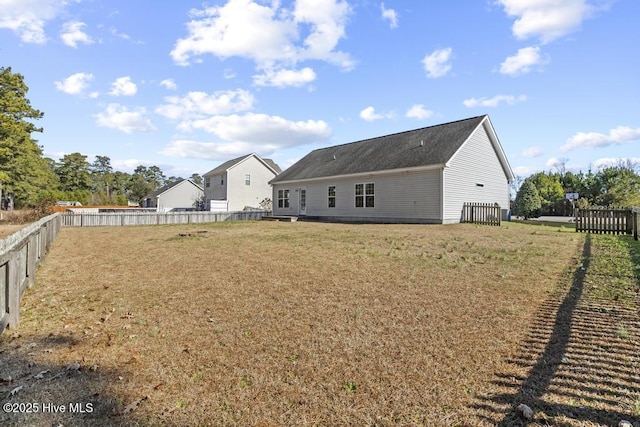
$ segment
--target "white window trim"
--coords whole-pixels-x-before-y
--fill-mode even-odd
[[[278,189],[277,192],[277,203],[278,209],[291,209],[290,196],[290,191],[287,187],[283,189]],[[285,206],[285,201],[287,201],[287,204],[290,206]],[[282,199],[282,206],[280,206],[280,202]],[[282,197],[280,197],[281,191],[282,193]],[[289,195],[287,196],[289,197],[285,197],[285,194]]]
[[[354,184],[354,207],[357,209],[363,208],[364,209],[375,209],[375,182],[365,182],[363,183],[358,183]],[[367,196],[373,196],[373,206],[366,206],[366,200]],[[357,191],[356,189],[358,185],[362,185],[363,189],[361,190],[363,191],[362,195],[356,195]],[[367,185],[372,185],[374,190],[373,194],[367,194]],[[363,206],[357,206],[357,197],[362,197]]]
[[[337,186],[335,185],[330,185],[328,186],[327,187],[327,207],[331,209],[332,209],[336,208],[337,202]],[[334,195],[332,196],[329,195],[329,189],[332,188],[333,186],[334,191]],[[329,201],[331,200],[332,198],[334,202],[333,206],[331,206]]]

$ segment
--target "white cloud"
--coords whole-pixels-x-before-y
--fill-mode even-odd
[[[68,94],[72,95],[81,96],[85,96],[85,92],[89,87],[91,82],[94,78],[93,74],[89,73],[77,73],[72,75],[61,81],[55,81],[54,84],[57,89]],[[97,97],[97,91],[89,95],[91,97]]]
[[[167,145],[160,153],[166,156],[188,158],[219,160],[252,152],[267,154],[272,153],[279,149],[292,147],[320,141],[327,141],[331,134],[331,130],[325,122],[313,120],[294,122],[275,116],[248,113],[243,115],[218,116],[192,123],[193,128],[204,130],[217,136],[222,141],[216,142],[201,142],[190,140],[176,140]]]
[[[119,32],[115,27],[110,27],[109,29],[109,33],[116,37],[120,38],[124,40],[130,40],[131,38],[128,34]]]
[[[60,36],[64,43],[66,45],[74,48],[78,48],[78,43],[90,44],[94,43],[90,36],[86,34],[82,29],[87,26],[84,22],[72,21],[64,24],[63,29]]]
[[[534,158],[539,157],[544,154],[544,152],[541,148],[537,147],[532,147],[523,151],[520,155],[521,157],[530,158]]]
[[[381,8],[382,18],[389,21],[390,25],[390,29],[391,27],[393,29],[398,27],[398,19],[397,12],[393,9],[386,9],[384,3],[381,3]]]
[[[112,89],[108,94],[115,96],[134,96],[137,92],[137,85],[133,82],[129,76],[117,78],[112,84]]]
[[[177,86],[175,82],[171,79],[165,79],[160,82],[160,85],[164,87],[169,90],[176,90],[177,88]]]
[[[407,111],[406,116],[408,118],[422,119],[426,119],[432,117],[434,113],[433,111],[425,109],[424,104],[415,104]]]
[[[436,50],[424,58],[422,62],[429,78],[438,78],[444,76],[450,71],[452,67],[449,61],[451,60],[452,52],[452,48],[448,46],[448,48]]]
[[[540,55],[540,48],[536,46],[537,47],[528,47],[519,49],[516,55],[508,57],[505,60],[500,66],[500,73],[513,76],[530,72],[533,66],[540,66],[545,64],[549,61],[545,59]]]
[[[216,115],[240,112],[252,109],[255,99],[251,93],[245,90],[239,89],[238,90],[220,91],[209,94],[202,92],[190,92],[183,97],[165,97],[165,104],[157,108],[154,112],[170,119],[185,119],[202,118],[208,115]]]
[[[369,106],[362,110],[359,115],[361,119],[371,122],[377,120],[388,118],[393,118],[394,114],[392,113],[380,114],[375,112],[374,106]]]
[[[274,71],[270,69],[264,70],[264,74],[253,76],[254,82],[257,86],[271,86],[283,88],[284,87],[300,87],[314,81],[317,77],[315,72],[310,67],[306,67],[300,70],[292,70],[282,69]]]
[[[345,0],[328,0],[320,2],[316,0],[296,0],[292,10],[281,8],[279,1],[261,2],[250,0],[229,0],[222,6],[215,6],[191,11],[191,21],[187,24],[188,36],[178,40],[171,52],[172,59],[179,65],[187,65],[203,55],[211,54],[223,59],[229,57],[238,56],[253,60],[258,70],[290,68],[299,62],[306,60],[320,60],[334,64],[346,70],[351,70],[355,64],[347,53],[336,50],[339,41],[344,37],[347,18],[352,10]],[[300,42],[300,35],[306,33],[306,37]]]
[[[566,161],[556,158],[558,157],[550,157],[545,164],[547,168],[553,168],[561,166]]]
[[[105,112],[94,115],[98,126],[116,129],[128,134],[135,132],[153,132],[157,130],[156,128],[146,116],[146,111],[143,107],[130,110],[126,107],[119,104],[109,104],[106,108]]]
[[[114,170],[130,173],[132,173],[138,166],[142,165],[147,166],[151,166],[155,164],[151,161],[147,161],[135,159],[123,159],[125,160],[112,159],[111,164]]]
[[[200,142],[188,140],[177,140],[170,143],[159,152],[162,156],[211,160],[223,160],[238,156],[251,152],[256,152],[255,148],[248,143],[242,142]]]
[[[640,165],[640,157],[633,157],[629,158],[602,158],[598,159],[592,163],[592,167],[597,170],[608,167],[616,167],[620,165],[625,165],[629,164],[634,165]]]
[[[68,2],[67,0],[2,0],[0,3],[0,28],[10,29],[19,35],[21,39],[24,43],[31,43],[42,44],[46,43],[47,39],[44,29],[46,22],[52,20],[61,13]]]
[[[526,177],[540,171],[540,170],[541,169],[527,166],[519,166],[514,168],[513,167],[513,171],[516,176],[521,177]]]
[[[481,99],[471,98],[463,101],[464,105],[469,108],[480,107],[497,107],[501,103],[505,103],[509,105],[513,105],[519,102],[527,101],[527,97],[524,95],[517,96],[509,95],[497,95],[492,98],[479,98]]]
[[[262,114],[247,113],[243,115],[214,116],[206,119],[183,122],[178,128],[184,131],[201,130],[213,134],[226,141],[233,142],[243,142],[250,143],[261,151],[292,147],[325,140],[330,136],[331,130],[326,122],[310,120],[293,122],[277,116],[271,116]]]
[[[640,128],[635,129],[625,126],[619,126],[610,130],[608,135],[596,132],[578,132],[573,136],[567,140],[566,144],[559,149],[564,152],[580,148],[594,148],[605,147],[611,145],[619,145],[640,140]]]
[[[595,7],[589,4],[587,0],[497,0],[497,3],[502,5],[507,15],[516,19],[512,27],[513,34],[519,39],[526,39],[537,36],[544,44],[549,42],[579,29],[583,21],[595,11]]]

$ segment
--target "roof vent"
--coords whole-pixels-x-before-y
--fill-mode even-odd
[[[335,153],[333,156],[333,160],[336,160],[336,156]]]
[[[421,139],[420,144],[421,147],[424,146],[424,141],[422,140]]]

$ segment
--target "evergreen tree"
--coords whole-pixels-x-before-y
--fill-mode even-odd
[[[527,178],[521,186],[516,196],[515,203],[514,214],[517,216],[521,216],[527,219],[540,216],[541,203],[541,199],[538,193],[538,191],[532,179]]]
[[[87,156],[78,153],[65,154],[56,167],[55,174],[59,177],[60,183],[60,190],[70,192],[81,190],[79,191],[87,191],[91,189],[91,176],[87,160]]]
[[[31,122],[43,118],[43,113],[32,107],[27,96],[28,88],[21,74],[13,73],[10,67],[0,67],[0,186],[5,193],[13,193],[17,207],[37,203],[38,193],[44,188],[50,187],[55,181],[47,162],[42,156],[42,149],[32,137],[31,133],[44,131]]]

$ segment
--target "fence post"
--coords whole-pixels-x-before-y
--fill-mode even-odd
[[[19,251],[13,251],[10,255],[9,263],[7,263],[8,275],[8,296],[7,294],[8,302],[9,319],[8,323],[9,327],[15,328],[18,325],[20,317],[19,313],[20,303],[20,268]]]
[[[27,286],[30,287],[34,284],[35,280],[35,272],[37,264],[37,254],[36,247],[37,237],[41,232],[42,228],[36,233],[31,234],[26,244],[27,248],[27,261],[26,263],[27,269],[26,273],[27,277]]]

